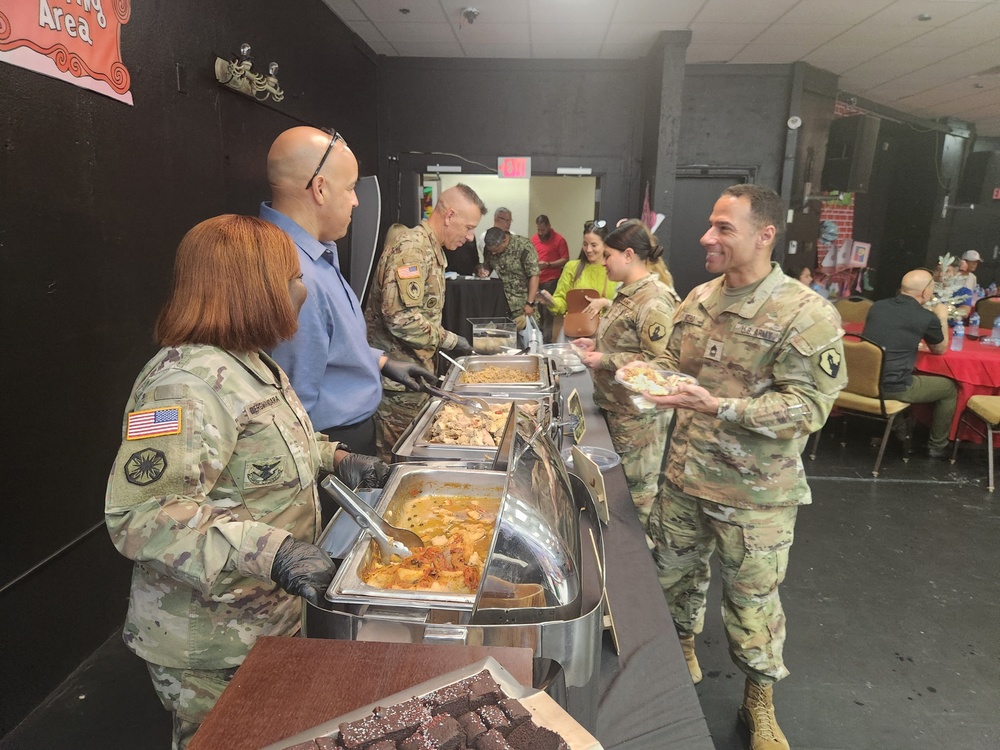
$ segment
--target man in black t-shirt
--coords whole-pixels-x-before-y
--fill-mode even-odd
[[[957,400],[957,386],[950,378],[913,373],[919,342],[923,339],[933,354],[944,354],[948,348],[947,308],[942,304],[936,305],[932,311],[923,306],[934,294],[934,281],[929,271],[918,269],[904,275],[899,293],[896,297],[877,301],[869,311],[862,335],[886,349],[885,361],[881,383],[884,395],[888,398],[909,403],[934,403],[934,411],[928,444],[929,454],[932,458],[944,458],[947,454],[948,438]]]

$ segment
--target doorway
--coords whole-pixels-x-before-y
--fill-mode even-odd
[[[699,241],[708,226],[708,219],[715,203],[726,188],[734,184],[752,182],[755,170],[747,168],[716,168],[686,167],[678,169],[674,200],[673,221],[670,230],[670,250],[667,265],[673,277],[676,290],[682,299],[695,287],[713,278],[705,269],[705,253]]]

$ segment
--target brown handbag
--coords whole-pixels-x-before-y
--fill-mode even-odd
[[[598,297],[602,296],[596,289],[570,289],[566,295],[567,311],[564,318],[563,327],[564,334],[568,338],[590,337],[597,333],[600,320],[600,316],[591,316],[583,311],[589,304],[587,297]]]

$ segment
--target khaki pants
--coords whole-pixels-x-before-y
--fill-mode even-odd
[[[717,551],[722,585],[722,612],[731,658],[744,673],[758,684],[770,684],[788,675],[783,659],[785,620],[778,589],[786,574],[789,552],[793,541],[797,505],[751,510],[724,506],[685,494],[664,483],[650,513],[648,532],[654,543],[653,555],[662,587],[676,628],[683,635],[700,633],[703,628],[710,574],[709,559]]]
[[[886,398],[911,403],[933,403],[933,414],[928,443],[929,448],[940,450],[948,446],[950,429],[957,403],[957,387],[955,381],[945,377],[925,375],[913,375],[913,380],[909,388],[899,392],[885,393]]]

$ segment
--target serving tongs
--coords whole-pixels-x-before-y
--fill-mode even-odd
[[[412,531],[396,527],[388,523],[343,482],[331,474],[326,476],[320,483],[322,488],[327,491],[364,531],[368,532],[378,545],[383,562],[387,563],[393,554],[403,559],[413,554],[412,548],[426,546],[421,538]]]
[[[474,396],[458,396],[453,393],[446,391],[430,385],[424,381],[421,385],[422,389],[429,394],[443,400],[452,402],[474,413],[481,413],[490,409],[490,404],[482,398]]]

